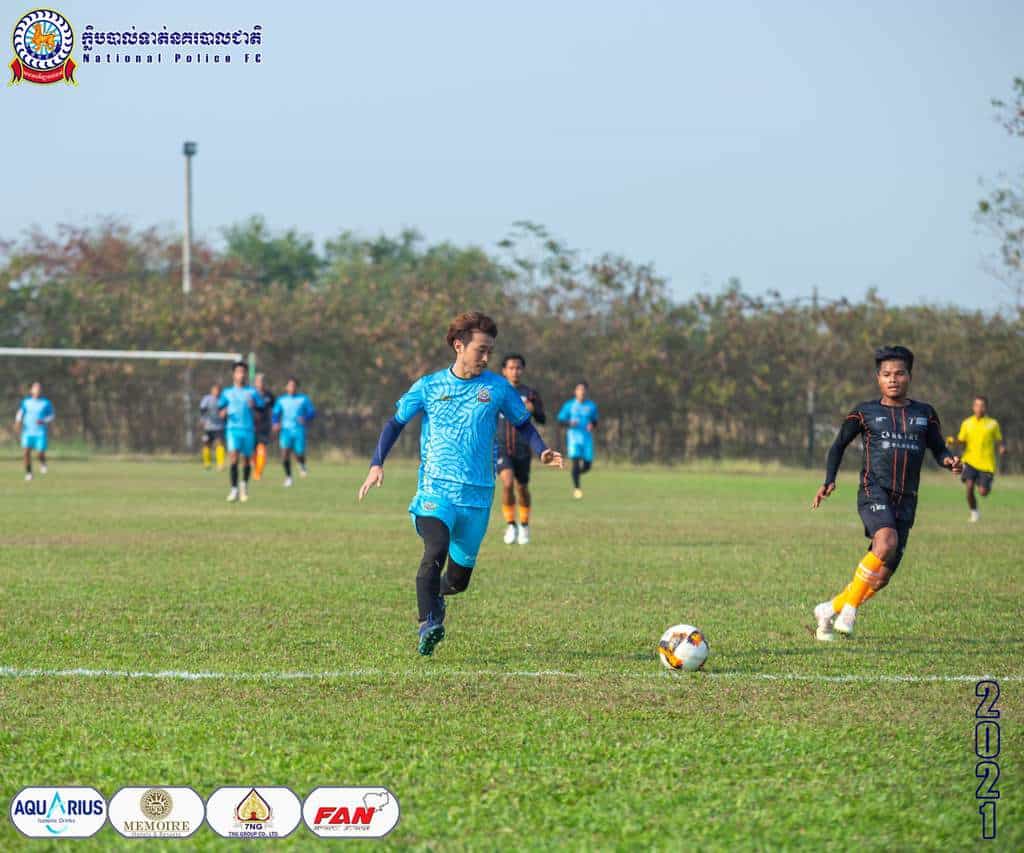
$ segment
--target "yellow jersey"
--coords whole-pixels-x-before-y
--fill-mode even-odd
[[[972,415],[962,422],[957,440],[965,444],[965,450],[962,457],[963,462],[970,465],[977,470],[994,474],[996,470],[996,447],[1003,439],[998,421],[988,416],[978,418]]]

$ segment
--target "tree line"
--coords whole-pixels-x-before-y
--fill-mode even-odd
[[[1024,330],[1020,309],[995,315],[946,305],[890,306],[874,292],[856,301],[783,300],[778,294],[750,295],[734,280],[717,291],[678,299],[652,267],[613,254],[584,260],[537,225],[519,222],[493,250],[427,242],[413,231],[369,239],[344,231],[318,251],[312,241],[292,231],[273,233],[260,218],[227,229],[223,249],[200,242],[193,251],[193,291],[187,299],[180,288],[180,240],[175,234],[108,221],[88,227],[70,225],[0,243],[0,346],[253,352],[276,390],[289,374],[297,376],[323,413],[313,431],[313,444],[368,455],[397,398],[418,376],[448,364],[444,335],[451,316],[471,308],[487,311],[499,323],[498,352],[519,351],[527,357],[527,379],[554,408],[570,395],[577,380],[587,379],[602,413],[598,447],[607,459],[666,462],[737,457],[819,465],[842,417],[852,405],[875,394],[872,351],[881,344],[901,342],[917,354],[912,395],[936,405],[947,434],[955,432],[975,393],[988,394],[1016,461],[1021,457],[1024,402]],[[59,411],[54,439],[72,438],[98,448],[143,452],[184,449],[183,367],[174,363],[0,357],[0,379],[10,415],[32,379],[40,380]],[[191,370],[194,401],[215,381],[227,381],[228,366],[201,364]],[[416,448],[414,429],[400,445],[407,454]],[[551,424],[545,430],[553,444],[562,441]]]

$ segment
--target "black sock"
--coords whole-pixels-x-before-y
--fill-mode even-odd
[[[580,479],[581,461],[578,459],[574,459],[572,467],[572,480],[576,489],[580,489]]]
[[[305,471],[306,465],[306,460],[304,455],[296,455],[301,468]]]
[[[32,468],[31,461],[30,461],[26,463],[25,467],[26,473],[32,474]]]
[[[471,577],[472,567],[466,567],[456,563],[449,557],[447,569],[441,578],[441,594],[446,596],[456,594],[465,591],[469,584]]]
[[[581,471],[581,475],[587,473],[591,468],[593,464],[589,461],[584,461],[583,466]]]
[[[232,488],[237,488],[238,484],[238,463],[236,462],[231,464],[230,469],[230,480]]]
[[[283,461],[283,465],[285,473],[286,473],[286,477],[291,478],[291,461],[289,457]]]
[[[251,464],[248,462],[246,462],[243,469],[243,479],[246,484],[249,482],[251,470]]]

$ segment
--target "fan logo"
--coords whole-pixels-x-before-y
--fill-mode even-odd
[[[398,800],[386,787],[322,787],[314,790],[307,798],[303,806],[303,819],[310,830],[318,836],[328,838],[351,837],[378,838],[390,833],[399,822],[400,812]]]
[[[70,56],[74,47],[74,35],[70,22],[62,14],[50,9],[37,9],[27,13],[18,20],[13,30],[12,43],[15,56],[9,66],[13,77],[8,85],[14,85],[24,81],[43,85],[62,81],[77,85],[73,75],[77,66]]]

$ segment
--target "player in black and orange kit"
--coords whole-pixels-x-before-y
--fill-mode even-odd
[[[503,540],[505,544],[529,545],[530,537],[529,528],[532,500],[529,488],[532,449],[519,438],[516,428],[499,414],[498,427],[495,436],[496,471],[502,483],[502,511],[507,525]],[[524,357],[517,353],[510,353],[503,358],[502,374],[516,390],[535,422],[542,425],[546,423],[546,415],[542,401],[537,391],[521,383],[521,377],[526,365]],[[518,496],[518,527],[516,521],[516,506]]]
[[[863,444],[863,462],[859,485],[857,506],[871,547],[859,564],[850,583],[836,598],[820,603],[814,610],[817,640],[834,640],[834,630],[851,636],[858,607],[887,584],[901,561],[915,517],[920,472],[926,450],[930,450],[939,464],[958,474],[963,470],[960,459],[947,450],[938,418],[933,406],[907,398],[914,361],[913,354],[903,346],[888,346],[875,352],[876,372],[882,398],[861,403],[847,416],[828,455],[826,476],[812,503],[813,510],[835,491],[837,473],[846,447],[859,435]]]

